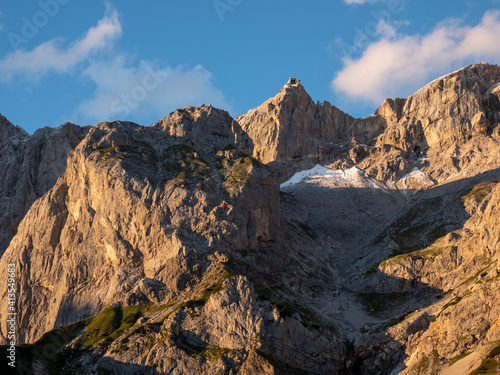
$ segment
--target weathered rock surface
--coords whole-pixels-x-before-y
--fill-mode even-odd
[[[417,167],[436,183],[441,183],[449,179],[470,177],[489,169],[498,168],[497,159],[494,155],[498,150],[500,107],[498,85],[500,81],[500,69],[497,65],[483,64],[476,64],[464,68],[432,82],[406,99],[389,99],[371,116],[357,121],[345,136],[348,141],[355,142],[354,153],[350,158],[369,175],[381,180],[397,181]]]
[[[83,128],[67,123],[55,129],[49,128],[39,129],[31,136],[19,127],[13,125],[0,114],[0,256],[4,252],[15,233],[20,222],[34,201],[40,197],[53,187],[59,177],[66,169],[67,156],[80,142],[88,131],[88,127]]]
[[[292,160],[305,157],[318,158],[333,148],[333,144],[350,124],[354,121],[352,117],[325,101],[322,106],[319,102],[315,104],[302,85],[298,83],[294,85],[286,85],[280,90],[279,94],[263,103],[260,107],[253,109],[236,119],[244,130],[254,142],[253,156],[264,163],[282,160]]]

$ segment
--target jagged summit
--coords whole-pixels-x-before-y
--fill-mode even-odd
[[[199,148],[204,147],[207,151],[212,150],[215,145],[223,147],[229,144],[236,146],[245,152],[252,154],[252,143],[247,134],[243,131],[238,123],[231,117],[227,111],[210,106],[195,107],[191,106],[182,109],[178,109],[155,124],[150,126],[162,131],[164,137],[173,137],[192,146]]]
[[[294,84],[286,84],[277,95],[269,99],[260,106],[237,118],[238,123],[254,142],[253,156],[262,162],[267,163],[277,160],[290,160],[300,158],[304,156],[319,157],[328,143],[335,142],[339,136],[353,121],[352,117],[326,102],[322,106],[319,102],[315,104],[303,86],[298,82]]]
[[[19,143],[16,141],[19,140],[24,139],[30,135],[28,134],[25,130],[18,126],[14,125],[6,118],[0,114],[0,148],[4,146],[9,142]],[[15,137],[15,140],[10,138]]]
[[[357,120],[345,135],[346,141],[355,141],[355,146],[350,148],[350,154],[346,158],[350,159],[371,176],[381,180],[388,180],[396,182],[416,168],[425,172],[434,183],[440,183],[453,176],[463,176],[463,172],[473,174],[480,168],[484,168],[480,159],[476,159],[478,148],[482,148],[482,152],[495,153],[497,140],[500,134],[498,124],[500,117],[500,66],[488,64],[473,64],[435,80],[407,98],[386,99],[373,116]]]
[[[444,75],[428,83],[412,95],[413,96],[432,87],[438,86],[446,81],[457,79],[463,82],[469,81],[469,83],[473,85],[473,81],[480,77],[482,84],[488,85],[488,81],[491,84],[498,82],[500,75],[500,68],[497,64],[481,63],[465,66],[453,72]]]

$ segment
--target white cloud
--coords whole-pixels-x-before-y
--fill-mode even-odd
[[[72,43],[66,48],[62,47],[62,38],[57,38],[42,44],[29,51],[20,50],[9,54],[0,60],[0,81],[10,81],[17,78],[37,81],[46,74],[51,72],[62,74],[70,72],[77,77],[79,83],[84,80],[93,84],[96,88],[91,97],[80,103],[72,112],[72,120],[76,122],[89,122],[122,119],[134,119],[139,122],[144,118],[153,118],[160,119],[176,108],[192,105],[210,104],[230,111],[231,107],[222,92],[213,85],[213,74],[200,65],[189,67],[182,65],[176,67],[161,65],[153,61],[135,61],[127,54],[111,57],[110,51],[115,41],[121,37],[122,29],[117,11],[107,4],[107,13],[95,27],[90,28],[82,38]],[[98,52],[108,52],[102,56]]]
[[[381,39],[369,45],[364,51],[361,57],[357,59],[348,58],[344,59],[344,68],[336,76],[331,84],[333,90],[355,99],[361,99],[376,104],[381,104],[382,100],[388,97],[399,96],[405,91],[415,90],[435,76],[448,72],[467,63],[500,59],[500,11],[487,11],[479,25],[473,27],[462,25],[458,20],[449,20],[440,24],[432,31],[426,35],[417,35],[409,36],[399,34],[388,25],[379,25]]]
[[[230,106],[221,91],[213,86],[213,75],[200,65],[190,68],[182,65],[175,67],[165,66],[161,67],[156,62],[140,61],[137,65],[133,65],[128,62],[125,55],[110,61],[93,62],[85,71],[83,75],[97,85],[93,98],[84,101],[79,105],[74,114],[74,120],[78,122],[86,121],[90,122],[121,119],[122,120],[148,118],[160,119],[174,109],[190,105],[210,104],[230,110]]]
[[[10,53],[0,60],[1,80],[8,81],[16,77],[21,76],[32,79],[38,79],[49,72],[53,71],[61,73],[67,72],[76,65],[84,61],[99,51],[107,50],[112,46],[112,42],[121,35],[121,26],[118,17],[118,13],[114,10],[108,8],[108,14],[98,22],[97,26],[90,28],[83,38],[74,42],[66,49],[61,46],[63,39],[59,38],[54,39],[40,45],[30,51],[21,50]]]

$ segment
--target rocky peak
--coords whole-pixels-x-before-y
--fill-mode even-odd
[[[8,143],[11,142],[16,144],[21,140],[27,138],[29,135],[25,130],[18,126],[13,125],[7,118],[0,114],[0,149]]]
[[[250,154],[252,153],[252,144],[249,138],[236,121],[224,110],[215,108],[210,105],[206,106],[204,105],[200,107],[186,107],[182,109],[178,109],[157,123],[152,125],[153,128],[160,129],[166,137],[172,137],[177,139],[182,142],[191,146],[195,145],[202,151],[210,152],[214,146],[224,147],[229,144],[235,145],[241,150]]]
[[[500,67],[496,65],[484,64],[474,64],[435,80],[408,98],[403,109],[404,115],[420,120],[424,126],[426,139],[429,146],[445,143],[451,138],[457,140],[463,135],[468,136],[478,133],[488,133],[498,122],[500,108],[498,104],[498,92],[495,88],[500,84]],[[490,124],[485,124],[480,114],[483,114]]]
[[[475,159],[472,155],[479,142],[483,143],[485,148],[493,150],[500,131],[498,124],[500,117],[500,66],[488,64],[473,64],[437,79],[431,82],[406,99],[387,99],[379,109],[371,116],[357,120],[346,136],[354,140],[355,145],[362,144],[366,146],[353,148],[350,158],[363,169],[368,170],[369,174],[378,179],[396,181],[406,175],[414,168],[426,170],[426,174],[437,183],[441,182],[461,172],[464,166],[473,169],[471,162]],[[427,162],[419,161],[420,157],[426,157]],[[462,148],[462,152],[457,154],[458,148]],[[471,146],[471,151],[463,152]]]
[[[327,145],[337,140],[339,136],[352,122],[353,118],[338,109],[327,102],[323,104],[315,103],[301,84],[298,83],[294,85],[286,84],[275,97],[269,99],[261,105],[236,119],[244,131],[248,133],[254,144],[253,156],[262,162],[267,163],[278,160],[289,160],[307,157],[318,157],[322,155]]]
[[[189,108],[177,111],[153,126],[145,127],[129,122],[105,122],[90,130],[68,158],[68,168],[46,194],[35,202],[20,225],[3,258],[24,262],[19,277],[23,297],[18,306],[24,313],[19,315],[19,323],[28,324],[29,316],[45,317],[20,336],[21,340],[32,341],[48,329],[88,316],[115,302],[128,304],[167,301],[163,299],[190,288],[210,265],[209,257],[217,251],[228,253],[244,249],[258,249],[262,242],[280,243],[282,235],[280,229],[279,185],[277,179],[269,173],[268,168],[229,144],[237,142],[236,135],[231,133],[232,126],[238,126],[226,112],[209,107]],[[42,280],[42,291],[33,294],[26,292],[30,280]],[[164,287],[162,297],[148,291],[151,283]],[[42,265],[48,259],[58,259]],[[40,303],[33,303],[35,295]]]

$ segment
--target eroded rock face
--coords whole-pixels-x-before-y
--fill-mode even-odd
[[[359,166],[376,179],[397,181],[409,173],[415,167],[420,169],[432,180],[439,183],[456,176],[469,177],[487,169],[482,165],[484,157],[475,158],[473,151],[479,142],[485,147],[480,153],[482,155],[496,152],[498,140],[498,124],[500,109],[498,98],[498,85],[500,81],[500,69],[497,65],[483,64],[476,64],[464,68],[434,81],[406,99],[386,100],[373,116],[363,119],[357,120],[349,135],[359,143],[365,144],[362,150],[357,150],[356,154],[363,157],[350,158]],[[494,157],[486,158],[490,164]],[[498,167],[495,163],[490,168]]]
[[[337,141],[341,133],[351,125],[354,119],[326,101],[323,106],[319,102],[315,104],[302,85],[299,83],[295,85],[286,85],[280,90],[279,94],[263,103],[260,107],[252,110],[236,119],[244,131],[248,133],[254,144],[253,156],[264,163],[279,160],[291,160],[303,157],[319,157],[328,150],[332,149],[332,144]]]
[[[277,182],[264,167],[233,147],[224,147],[235,140],[230,128],[212,147],[211,152],[200,152],[184,144],[182,136],[172,136],[158,125],[146,128],[129,123],[104,123],[91,130],[69,158],[67,171],[44,197],[37,201],[23,221],[2,262],[14,262],[18,265],[20,289],[19,322],[30,327],[22,333],[21,341],[32,341],[49,329],[87,316],[120,299],[135,298],[127,293],[144,278],[162,281],[169,293],[176,293],[185,288],[204,270],[206,254],[215,249],[227,252],[256,247],[262,241],[280,241],[280,212]],[[190,121],[183,131],[199,125]],[[31,322],[33,316],[41,317],[35,323]],[[220,206],[227,201],[227,210]]]
[[[83,128],[68,123],[54,129],[50,128],[39,129],[31,136],[19,127],[13,125],[2,116],[0,122],[0,182],[0,256],[4,252],[15,233],[20,222],[34,201],[40,197],[53,187],[59,177],[66,169],[67,156],[80,142],[88,131],[88,127]]]
[[[498,179],[477,184],[461,197],[465,208],[470,216],[460,229],[454,230],[439,238],[428,246],[423,246],[420,250],[387,259],[378,266],[380,271],[378,285],[386,285],[387,278],[406,281],[395,286],[410,293],[422,285],[442,292],[440,298],[431,300],[421,308],[393,326],[387,331],[393,342],[399,342],[404,349],[406,355],[404,360],[399,359],[401,374],[427,373],[466,374],[479,367],[490,351],[497,345],[500,338],[498,323],[500,308],[498,301],[499,274],[498,263],[500,253],[498,228],[500,217],[497,209],[500,193]],[[417,320],[421,321],[419,329],[415,330],[414,325]],[[392,292],[397,291],[392,284]],[[491,364],[498,366],[497,362]]]

